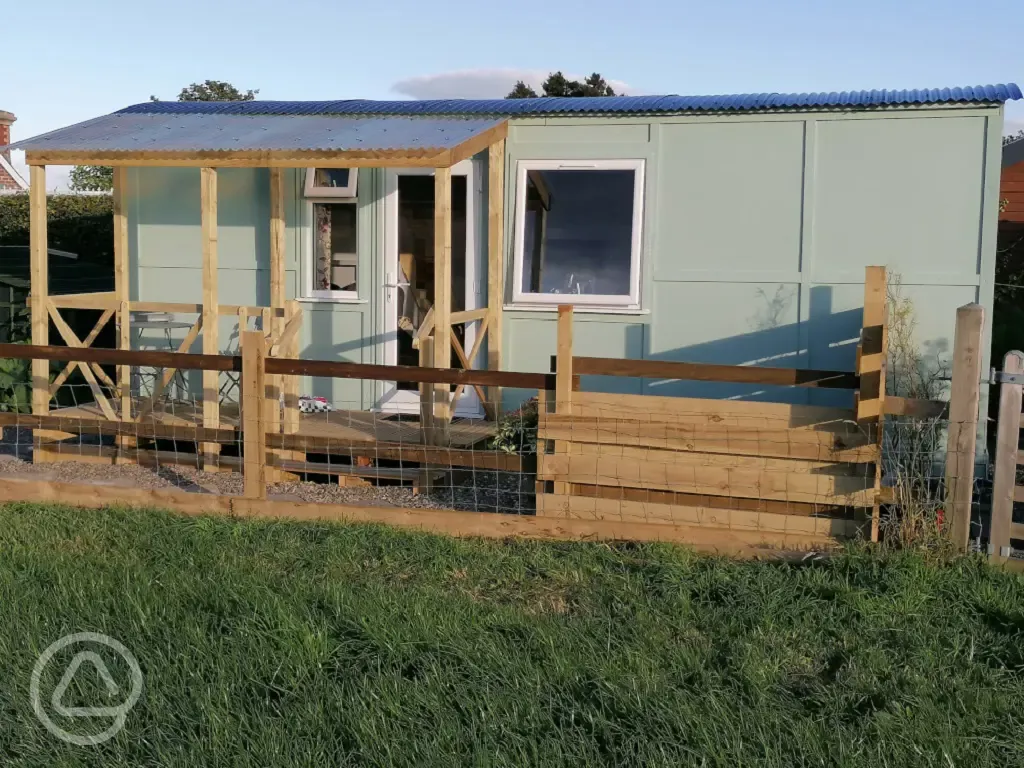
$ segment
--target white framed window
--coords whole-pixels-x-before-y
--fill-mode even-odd
[[[640,299],[644,174],[644,160],[520,160],[517,165],[513,303],[526,305],[545,306],[567,303],[598,308],[639,309]]]
[[[304,192],[307,202],[307,216],[310,223],[311,237],[306,264],[306,298],[347,301],[358,300],[357,280],[358,274],[358,209],[356,193],[357,169],[329,169],[309,168],[306,173]]]
[[[306,171],[304,194],[306,198],[355,198],[357,194],[358,168],[310,168]]]

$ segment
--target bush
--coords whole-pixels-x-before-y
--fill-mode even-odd
[[[110,195],[88,195],[56,194],[47,197],[48,247],[74,252],[84,261],[113,264],[113,201]],[[29,197],[27,193],[0,196],[0,245],[28,245],[30,225],[29,206]]]
[[[499,420],[496,433],[491,440],[490,448],[511,454],[536,454],[538,419],[538,404],[536,398],[531,398],[522,405],[518,410],[507,413]]]

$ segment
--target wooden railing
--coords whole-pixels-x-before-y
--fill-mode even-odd
[[[520,456],[491,451],[452,448],[424,441],[422,445],[302,434],[299,428],[276,430],[267,414],[279,411],[277,396],[266,386],[270,376],[289,377],[306,376],[386,381],[410,381],[428,385],[513,387],[539,390],[554,387],[555,376],[551,374],[393,366],[267,357],[270,344],[261,330],[242,332],[242,356],[212,355],[173,352],[0,344],[0,358],[68,362],[79,366],[108,365],[239,373],[242,384],[241,419],[242,461],[220,456],[219,466],[240,469],[245,475],[246,497],[264,499],[269,471],[317,473],[318,465],[292,459],[287,452],[363,452],[376,457],[436,466],[517,471],[522,467]],[[148,421],[144,412],[132,419],[88,419],[0,412],[0,425],[95,435],[188,441],[209,446],[238,443],[240,430],[222,427],[164,424]],[[173,463],[178,455],[132,450],[133,457]]]

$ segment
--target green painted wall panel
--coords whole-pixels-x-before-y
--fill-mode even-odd
[[[503,367],[507,370],[549,373],[551,356],[556,352],[557,340],[556,317],[547,313],[507,312],[504,319],[508,353]],[[574,325],[574,354],[581,356],[610,357],[639,359],[643,357],[645,326],[640,322],[610,322],[589,320],[584,316],[578,316]],[[584,389],[604,392],[641,393],[641,381],[637,379],[586,376],[581,383]],[[515,407],[526,397],[533,397],[537,393],[511,389],[504,392],[505,408]]]
[[[345,311],[328,304],[309,305],[304,316],[303,327],[300,337],[300,356],[304,358],[350,362],[373,362],[372,338],[367,327],[365,314],[361,311]],[[372,383],[351,379],[328,379],[304,377],[301,386],[301,393],[325,397],[337,409],[361,409],[372,405]]]
[[[977,276],[982,205],[986,120],[980,117],[945,117],[914,120],[826,121],[818,124],[814,183],[813,272],[817,280],[830,281],[861,278],[866,265],[883,264],[903,272],[927,272],[946,283]]]
[[[794,284],[768,283],[688,282],[656,282],[654,290],[654,305],[645,357],[649,359],[739,365],[760,365],[794,367],[803,365],[799,335],[799,286]],[[699,382],[649,382],[645,390],[651,393],[697,397],[754,396],[763,393],[764,388],[730,384]],[[777,397],[778,391],[769,391],[770,396]]]
[[[133,197],[138,224],[137,253],[139,266],[175,266],[200,268],[202,260],[200,218],[200,183],[199,170],[190,168],[141,168],[134,171],[136,183]],[[145,300],[171,300],[163,296],[146,296]]]
[[[659,125],[658,181],[657,196],[661,218],[658,225],[654,273],[654,281],[698,279],[710,270],[733,272],[738,280],[742,273],[794,273],[800,270],[800,259],[803,169],[803,121],[751,123],[688,123]]]

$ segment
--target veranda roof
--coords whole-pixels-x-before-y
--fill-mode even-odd
[[[26,151],[29,164],[178,165],[207,166],[418,166],[447,167],[483,149],[506,135],[505,118],[301,115],[118,112],[17,142],[10,148]]]

